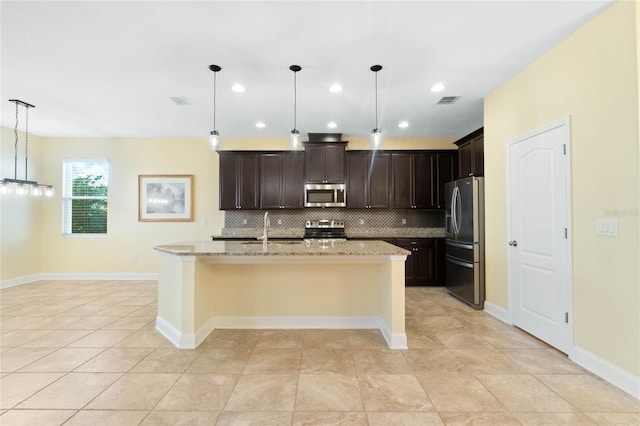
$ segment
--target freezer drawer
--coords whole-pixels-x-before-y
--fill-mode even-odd
[[[484,283],[482,277],[482,272],[479,263],[469,262],[458,259],[448,255],[446,257],[446,270],[447,282],[446,286],[449,293],[467,303],[475,309],[483,309],[484,305]]]
[[[445,244],[445,253],[451,257],[467,262],[479,262],[480,260],[479,245],[471,243],[464,243],[452,241],[447,240]]]

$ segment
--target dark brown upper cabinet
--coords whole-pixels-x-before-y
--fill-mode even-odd
[[[445,209],[445,184],[456,179],[456,171],[457,167],[458,153],[454,151],[445,151],[435,154],[436,158],[434,162],[437,168],[435,175],[437,179],[434,186],[435,190],[433,193],[433,208],[441,209]]]
[[[306,183],[345,183],[345,154],[346,142],[305,142],[305,163]]]
[[[259,209],[259,187],[258,183],[259,169],[258,155],[254,153],[219,152],[220,158],[219,178],[220,180],[220,210],[248,209]]]
[[[390,163],[391,154],[378,151],[350,151],[346,153],[347,161],[347,208],[389,208],[390,181],[391,161]]]
[[[444,208],[444,184],[454,179],[455,161],[456,155],[455,151],[432,152],[428,151],[406,152],[391,152],[392,172],[392,187],[391,208],[404,209],[410,208],[415,209],[437,209]]]
[[[458,178],[462,178],[472,176],[484,176],[484,153],[483,146],[484,142],[483,127],[454,142],[458,147]]]
[[[304,154],[300,152],[277,152],[275,153],[263,153],[259,155],[260,165],[260,209],[296,209],[303,208],[304,189]]]
[[[424,209],[431,208],[433,187],[432,182],[432,161],[430,153],[396,152],[391,153],[392,169],[392,196],[391,207],[402,209],[408,208],[419,209]]]

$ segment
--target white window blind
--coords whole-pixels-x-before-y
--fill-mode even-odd
[[[107,159],[94,159],[90,160],[63,160],[63,190],[62,233],[66,235],[103,235],[107,233],[108,191],[109,165]]]

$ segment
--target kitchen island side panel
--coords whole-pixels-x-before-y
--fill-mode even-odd
[[[195,309],[194,304],[195,286],[196,256],[178,256],[165,253],[159,253],[158,301],[157,330],[178,347],[187,347],[191,345],[190,341],[193,339],[195,330]]]
[[[213,288],[212,304],[216,317],[280,317],[319,316],[339,317],[372,316],[379,315],[381,301],[379,299],[380,278],[384,273],[385,265],[372,263],[360,264],[326,264],[314,262],[312,258],[308,263],[284,264],[218,264],[209,266],[216,269],[211,284]]]
[[[346,241],[328,245],[310,242],[298,241],[290,243],[249,244],[240,242],[185,242],[156,247],[161,265],[160,269],[158,314],[156,328],[176,346],[185,349],[195,348],[216,328],[263,328],[300,329],[306,328],[345,329],[379,329],[391,349],[406,349],[406,335],[404,331],[404,264],[408,251],[381,241]]]

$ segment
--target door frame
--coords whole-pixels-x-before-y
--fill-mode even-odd
[[[566,205],[565,218],[567,229],[567,284],[567,308],[569,320],[568,355],[571,360],[574,346],[573,287],[573,258],[572,247],[573,243],[572,234],[572,202],[571,195],[572,191],[571,170],[571,120],[569,115],[558,120],[547,123],[522,135],[508,141],[506,145],[506,196],[507,218],[507,242],[513,240],[512,231],[512,216],[511,183],[510,179],[511,173],[511,163],[510,148],[514,145],[525,141],[541,134],[564,126],[564,141],[566,152],[565,174],[564,178],[566,183]],[[507,316],[509,323],[513,326],[513,310],[516,303],[514,299],[514,288],[513,279],[515,275],[512,264],[512,251],[507,249]]]

